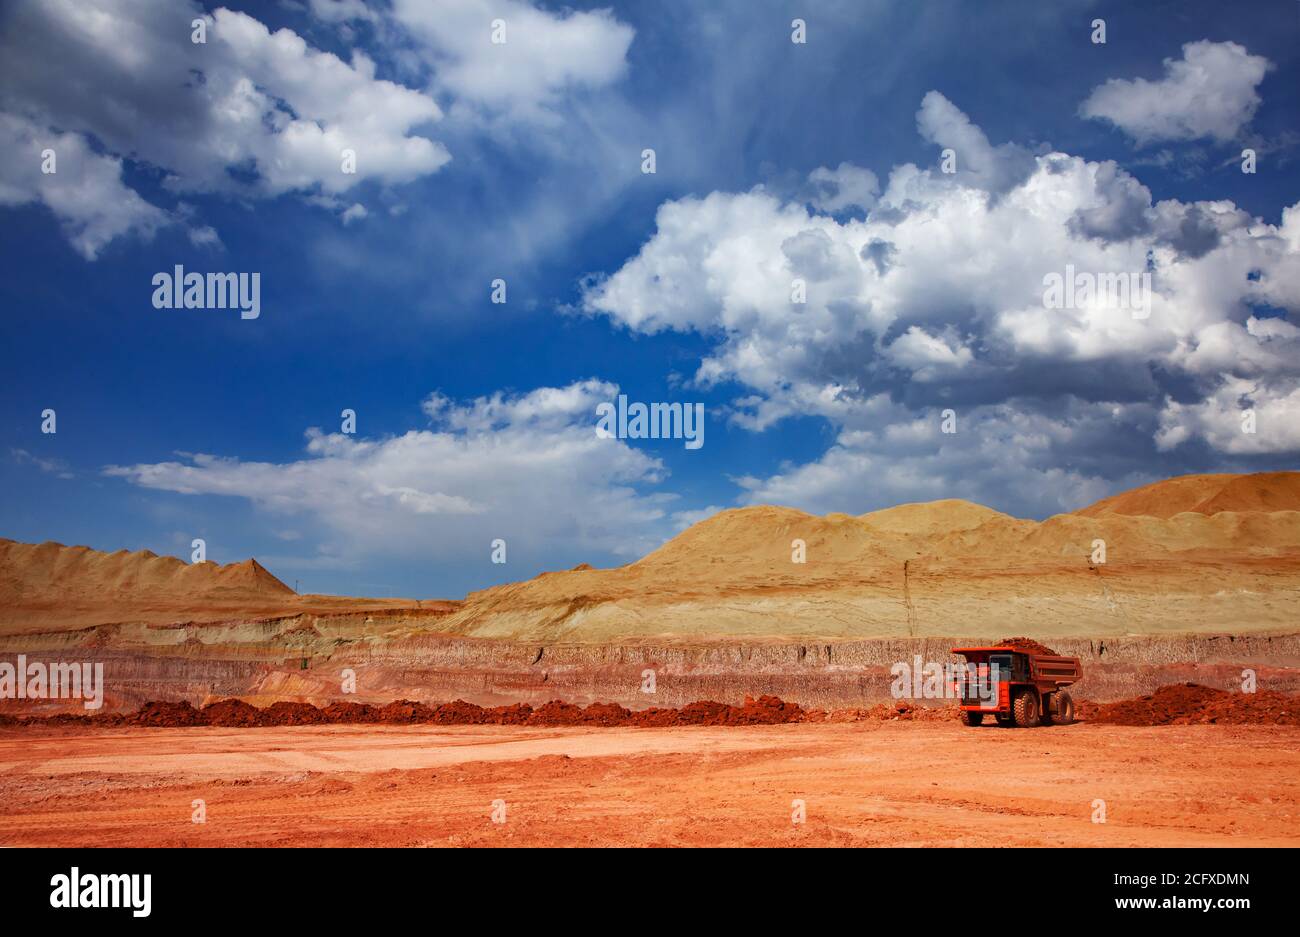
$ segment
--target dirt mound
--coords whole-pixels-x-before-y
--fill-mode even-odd
[[[461,700],[456,700],[440,705],[434,709],[429,720],[435,724],[452,725],[476,725],[480,724],[501,725],[520,725],[529,724],[534,711],[530,705],[519,703],[490,708],[486,708]]]
[[[1300,725],[1300,699],[1294,696],[1265,690],[1249,693],[1230,692],[1192,683],[1185,683],[1161,687],[1152,694],[1134,699],[1088,706],[1081,711],[1087,722],[1131,726],[1190,725],[1197,724],[1264,725]]]
[[[1059,656],[1056,651],[1037,641],[1026,637],[1012,637],[1003,639],[999,642],[999,646],[1013,647],[1019,650],[1032,654],[1050,656]]]
[[[486,721],[499,725],[525,725],[532,713],[532,707],[527,704],[512,704],[493,708],[486,711]],[[471,704],[461,703],[461,705],[467,706]],[[444,708],[439,706],[440,711]]]
[[[570,726],[582,724],[586,721],[584,712],[581,707],[558,700],[554,700],[544,704],[532,712],[528,720],[528,725]]]
[[[345,724],[373,723],[379,721],[377,708],[368,704],[363,704],[346,701],[336,701],[324,707],[322,711],[329,723]]]
[[[1224,474],[1190,475],[1164,480],[1104,499],[1074,513],[1087,517],[1101,517],[1107,515],[1142,515],[1167,519],[1184,512],[1212,515],[1223,512],[1255,512],[1300,511],[1300,472],[1270,472],[1244,475]]]
[[[797,704],[786,702],[775,696],[763,695],[756,700],[746,697],[741,707],[728,707],[726,725],[785,724],[800,721],[804,712]]]
[[[756,700],[746,697],[741,707],[713,701],[697,701],[676,709],[654,708],[642,711],[632,711],[616,704],[594,703],[584,708],[560,701],[552,701],[533,711],[528,720],[528,725],[551,726],[572,726],[576,725],[653,727],[770,725],[801,721],[804,711],[800,706],[771,696],[763,696]]]
[[[225,699],[205,705],[199,712],[205,725],[240,728],[270,725],[263,710],[237,699]]]
[[[318,708],[308,703],[279,701],[264,709],[264,714],[269,724],[280,726],[305,725],[323,724],[329,722],[328,717]]]
[[[725,723],[730,707],[726,704],[710,701],[697,701],[682,707],[677,724],[682,725],[719,725]]]
[[[433,721],[435,713],[433,709],[421,703],[403,699],[389,703],[379,709],[378,718],[380,722],[388,724],[423,723]]]
[[[481,724],[488,721],[488,713],[483,707],[460,700],[442,704],[436,708],[430,721],[438,724],[453,725],[466,725]]]
[[[397,700],[383,706],[337,701],[321,709],[306,703],[278,702],[262,710],[238,699],[224,699],[195,710],[188,702],[146,701],[134,715],[102,714],[59,714],[46,717],[8,718],[2,724],[11,725],[75,724],[101,727],[123,725],[158,727],[218,726],[240,728],[329,724],[384,724],[497,725],[635,727],[772,725],[803,721],[805,711],[799,706],[772,696],[746,697],[740,707],[712,701],[697,701],[681,708],[632,711],[618,704],[597,702],[583,707],[555,699],[536,709],[524,703],[485,708],[459,699],[433,708],[411,700]]]
[[[151,701],[143,704],[131,720],[137,725],[157,727],[173,727],[192,726],[206,724],[204,717],[187,701],[177,702]]]

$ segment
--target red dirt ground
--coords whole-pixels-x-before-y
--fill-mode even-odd
[[[51,725],[0,728],[0,845],[69,846],[773,846],[777,845],[862,846],[1300,846],[1300,730],[1283,726],[1176,725],[1152,728],[1086,724],[1018,730],[967,728],[945,717],[937,721],[875,720],[836,724],[627,728],[470,725],[324,725],[259,728],[103,728]],[[193,823],[194,800],[205,801],[206,823]],[[506,803],[505,823],[492,822],[493,801]],[[806,823],[791,822],[796,800],[805,803]],[[1094,822],[1097,801],[1105,801],[1106,823]]]

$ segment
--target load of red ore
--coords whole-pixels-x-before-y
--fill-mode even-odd
[[[1035,640],[1024,637],[1013,637],[1002,639],[997,646],[1012,648],[1031,654],[1047,656],[1059,656],[1056,651]]]

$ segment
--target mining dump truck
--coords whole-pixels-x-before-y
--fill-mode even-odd
[[[998,724],[1007,727],[1072,723],[1075,714],[1074,703],[1066,688],[1082,678],[1082,670],[1079,658],[1041,654],[1016,646],[952,648],[952,653],[963,656],[968,663],[967,678],[959,682],[960,717],[967,726],[981,726],[986,715],[993,715]]]

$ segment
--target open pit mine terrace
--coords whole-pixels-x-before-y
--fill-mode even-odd
[[[612,703],[632,709],[679,707],[704,699],[740,705],[746,697],[776,696],[809,709],[855,709],[890,702],[896,662],[950,662],[954,638],[846,640],[817,643],[717,641],[707,643],[547,644],[424,633],[392,638],[357,638],[357,631],[376,629],[375,612],[360,613],[370,623],[347,621],[355,616],[301,617],[130,628],[93,627],[82,630],[0,637],[0,659],[13,662],[21,652],[29,662],[104,664],[104,713],[130,712],[151,700],[187,701],[196,706],[233,696],[260,707],[287,700],[325,706],[337,700],[382,705],[401,699],[433,705],[457,699],[487,707],[524,703],[537,707],[555,699],[575,704]],[[1085,677],[1072,690],[1076,699],[1103,702],[1148,694],[1163,685],[1192,682],[1222,689],[1240,689],[1243,671],[1254,670],[1259,686],[1285,693],[1300,692],[1300,633],[1050,639],[1057,653],[1081,658]],[[4,700],[0,712],[15,716],[85,711],[78,700]],[[409,615],[384,614],[393,628],[407,629],[417,623]],[[952,705],[950,700],[921,701],[917,705]],[[148,644],[131,647],[130,631]]]

